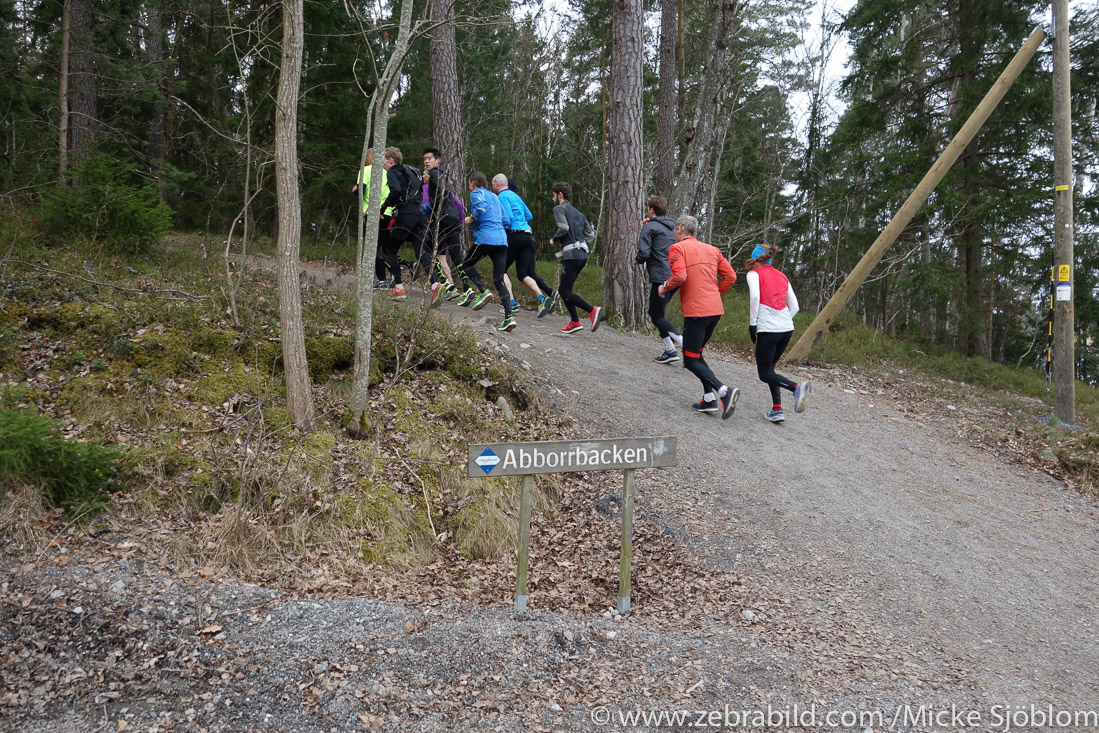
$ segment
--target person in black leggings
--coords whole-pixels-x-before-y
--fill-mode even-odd
[[[683,346],[683,340],[677,328],[665,317],[666,307],[672,294],[666,297],[659,294],[659,286],[672,275],[668,261],[670,247],[674,242],[674,221],[666,216],[668,203],[665,197],[655,194],[648,200],[649,218],[644,220],[639,236],[635,260],[637,264],[644,265],[651,285],[648,312],[650,319],[662,338],[664,348],[661,354],[653,359],[658,363],[670,363],[680,360],[676,345]]]
[[[572,334],[585,328],[580,321],[578,308],[589,315],[592,333],[597,330],[601,321],[602,308],[590,304],[573,291],[575,281],[587,263],[589,243],[594,239],[595,232],[587,218],[570,204],[571,186],[565,182],[555,182],[552,187],[553,200],[555,205],[553,212],[557,230],[550,240],[551,245],[562,248],[555,256],[562,262],[562,272],[558,291],[570,314],[570,322],[560,331],[565,334]]]
[[[765,412],[765,417],[772,422],[783,422],[785,418],[780,390],[785,389],[794,393],[795,413],[802,413],[806,408],[811,386],[809,381],[797,383],[777,372],[775,366],[786,348],[794,331],[793,318],[799,310],[799,304],[787,277],[771,265],[778,248],[774,246],[757,245],[744,265],[748,272],[745,278],[749,289],[749,335],[755,346],[758,377],[769,386],[772,402],[772,408]]]

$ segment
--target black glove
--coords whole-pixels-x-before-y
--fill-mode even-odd
[[[754,345],[757,341],[757,326],[749,325],[748,329],[751,341]]]
[[[641,256],[639,252],[635,257],[635,262],[637,265],[641,265],[645,264],[646,260],[646,259]]]

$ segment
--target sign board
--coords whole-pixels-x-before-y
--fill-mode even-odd
[[[676,466],[676,437],[651,437],[580,441],[553,441],[518,443],[473,444],[468,446],[468,477],[523,475],[551,473],[632,469]]]
[[[1059,282],[1066,282],[1070,281],[1070,265],[1059,265],[1058,268],[1058,278],[1057,278]]]
[[[1069,283],[1059,283],[1056,288],[1056,300],[1060,302],[1072,301],[1071,284]]]

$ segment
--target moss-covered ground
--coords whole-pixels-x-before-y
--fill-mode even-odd
[[[408,304],[397,308],[380,298],[374,309],[368,435],[351,438],[342,427],[353,380],[355,308],[347,290],[302,283],[309,369],[319,418],[311,431],[293,426],[283,384],[275,276],[248,269],[237,293],[239,321],[233,322],[223,262],[203,257],[198,238],[171,237],[154,257],[107,257],[76,245],[51,249],[21,242],[0,268],[0,383],[6,405],[33,409],[62,419],[72,433],[116,446],[121,452],[112,521],[163,523],[171,537],[164,545],[183,564],[219,563],[268,578],[308,574],[312,557],[336,558],[340,567],[424,565],[441,551],[494,560],[513,545],[514,486],[501,481],[473,481],[464,476],[465,444],[476,440],[545,439],[555,420],[540,412],[537,399],[523,376],[479,349],[471,332]],[[519,417],[507,424],[493,400],[503,393]],[[480,383],[493,383],[491,395]]]

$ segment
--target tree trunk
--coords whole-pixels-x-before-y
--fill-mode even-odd
[[[677,215],[695,210],[705,189],[704,182],[710,167],[715,145],[718,113],[728,92],[728,84],[732,77],[729,59],[734,30],[737,26],[740,7],[737,1],[719,0],[715,6],[706,66],[703,74],[692,124],[687,133],[689,140],[682,160],[670,210]]]
[[[67,175],[68,143],[69,116],[68,103],[68,84],[69,62],[70,32],[70,0],[65,0],[62,9],[61,42],[61,54],[59,75],[59,179],[63,186]]]
[[[397,39],[392,53],[381,77],[375,79],[375,91],[369,109],[359,170],[365,165],[366,150],[372,133],[374,151],[366,213],[359,221],[359,241],[356,278],[356,338],[354,358],[354,383],[350,404],[351,421],[346,427],[352,434],[363,435],[367,429],[365,413],[369,401],[374,265],[377,250],[382,178],[384,172],[382,164],[389,119],[388,109],[410,45],[414,0],[402,0]],[[360,202],[355,210],[362,211]]]
[[[637,328],[646,322],[644,278],[634,259],[642,212],[643,133],[642,120],[643,9],[641,0],[614,0],[613,7],[609,129],[610,207],[607,243],[604,255],[604,304],[609,311],[622,314],[626,328]]]
[[[166,196],[163,173],[165,120],[167,107],[167,101],[163,95],[164,63],[164,42],[162,12],[158,4],[153,3],[146,9],[146,36],[145,41],[150,65],[152,66],[157,88],[157,97],[153,104],[153,115],[149,124],[149,138],[150,156],[161,202],[166,202]]]
[[[464,191],[460,178],[465,170],[465,151],[463,146],[461,95],[458,82],[456,33],[453,17],[455,0],[432,0],[431,19],[436,24],[431,32],[430,65],[433,109],[432,129],[435,146],[442,152],[446,183],[450,191]]]
[[[69,79],[69,157],[71,162],[78,163],[87,158],[95,141],[97,113],[96,100],[97,90],[93,52],[93,17],[90,0],[69,0],[70,38]]]
[[[275,155],[279,226],[277,245],[279,272],[280,323],[288,407],[294,424],[303,429],[311,429],[314,418],[314,405],[305,349],[299,269],[301,226],[300,195],[298,183],[297,127],[297,110],[303,51],[303,0],[283,0],[283,38],[275,124]]]
[[[671,199],[674,185],[674,153],[676,134],[676,119],[675,115],[676,99],[676,48],[678,13],[678,0],[662,0],[660,43],[658,126],[655,174],[655,193]]]

